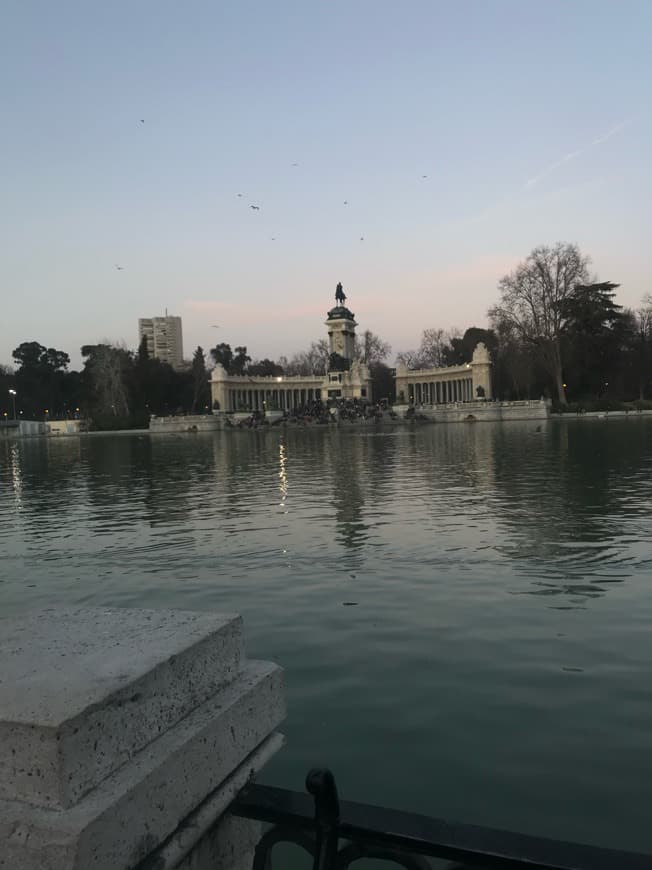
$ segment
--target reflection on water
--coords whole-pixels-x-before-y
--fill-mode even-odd
[[[316,762],[332,765],[347,796],[486,824],[652,851],[647,822],[652,707],[649,696],[652,667],[650,570],[652,566],[652,420],[534,424],[432,426],[399,430],[230,432],[191,436],[106,436],[0,443],[0,606],[5,616],[33,606],[63,602],[235,610],[244,613],[251,654],[274,658],[286,667],[290,708],[287,750],[269,767],[268,780],[299,787],[304,770]]]

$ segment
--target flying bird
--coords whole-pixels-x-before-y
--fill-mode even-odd
[[[275,237],[271,237],[271,240],[274,241],[277,239]]]
[[[344,201],[343,203],[344,205],[348,205],[348,201]]]
[[[237,193],[236,196],[240,198],[244,196],[243,195],[242,193]]]
[[[360,237],[360,241],[364,241],[364,237]]]
[[[422,179],[425,179],[429,176],[425,175],[422,175]]]
[[[293,163],[292,166],[294,167],[298,167],[299,165],[299,163]]]
[[[124,269],[125,268],[117,264],[114,264],[117,271],[118,270],[120,271]]]
[[[144,119],[140,119],[140,123],[143,124],[145,123],[145,120]]]
[[[220,327],[219,325],[215,324],[211,324],[211,327],[214,328],[219,329]]]
[[[260,210],[259,206],[254,205],[250,205],[250,208],[253,210]]]

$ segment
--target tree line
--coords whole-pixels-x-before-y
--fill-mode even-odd
[[[11,396],[8,390],[14,390],[16,415],[29,419],[50,419],[82,417],[89,420],[92,428],[109,429],[147,427],[150,415],[205,412],[210,408],[210,391],[204,351],[198,346],[189,367],[178,371],[167,364],[149,356],[144,338],[136,353],[108,341],[81,347],[83,366],[81,371],[69,370],[70,358],[67,353],[32,341],[23,342],[12,353],[16,369],[0,368],[0,389],[4,405]],[[14,405],[11,401],[3,413],[13,417]]]
[[[69,370],[70,358],[66,352],[31,341],[22,342],[12,353],[16,368],[0,367],[0,388],[6,417],[13,417],[14,407],[10,391],[14,389],[16,414],[27,419],[53,419],[82,417],[90,421],[91,428],[106,430],[147,426],[151,415],[207,413],[211,406],[210,386],[206,355],[202,347],[196,347],[191,364],[182,370],[176,370],[166,363],[149,356],[145,338],[135,353],[125,347],[107,340],[81,348],[83,363],[81,371]],[[229,374],[257,376],[304,375],[322,375],[346,361],[333,359],[326,341],[319,341],[290,358],[252,360],[245,347],[222,343],[209,350],[211,362],[223,365]],[[356,339],[356,358],[370,366],[376,396],[392,399],[393,372],[383,361],[391,351],[390,346],[369,330]]]
[[[645,295],[636,311],[616,303],[617,282],[601,281],[589,271],[590,260],[573,244],[559,243],[551,247],[539,246],[498,284],[500,299],[489,311],[489,328],[470,327],[464,331],[430,328],[423,331],[419,348],[399,352],[395,358],[412,369],[458,365],[470,362],[477,342],[485,342],[493,359],[494,394],[503,400],[551,397],[559,404],[652,399],[652,294]],[[90,420],[93,427],[110,429],[146,425],[150,415],[205,412],[210,409],[210,387],[205,350],[197,346],[191,363],[179,371],[149,355],[144,338],[136,352],[107,341],[82,347],[83,368],[70,371],[68,353],[33,341],[22,342],[12,353],[16,369],[0,366],[0,393],[6,416],[13,416],[14,402],[9,391],[14,390],[16,413],[30,419],[82,416]],[[327,340],[319,340],[289,358],[251,360],[246,347],[220,343],[209,351],[211,362],[222,364],[229,374],[254,376],[317,375],[348,367],[350,362],[330,353]],[[369,366],[374,399],[394,400],[394,371],[387,363],[392,347],[369,329],[356,337],[355,358]]]
[[[492,356],[495,396],[505,400],[550,397],[562,408],[570,402],[585,406],[600,402],[646,400],[652,398],[652,295],[646,294],[635,311],[615,302],[618,283],[600,280],[589,272],[590,259],[575,245],[561,242],[553,246],[538,246],[513,271],[502,278],[498,285],[500,300],[488,310],[489,329],[472,327],[464,332],[424,329],[419,349],[397,353],[397,360],[412,369],[461,364],[471,361],[473,350],[479,340],[486,344]]]
[[[488,312],[497,341],[497,360],[509,373],[515,389],[532,391],[536,381],[561,405],[610,398],[625,400],[644,400],[649,397],[652,384],[652,295],[645,295],[636,311],[626,308],[615,302],[616,291],[620,285],[611,281],[603,281],[589,272],[590,260],[575,244],[559,243],[550,247],[536,247],[525,260],[499,282],[500,301]]]

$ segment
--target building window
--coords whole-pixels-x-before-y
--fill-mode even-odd
[[[366,388],[362,388],[361,391],[361,396],[366,398],[367,392]]]

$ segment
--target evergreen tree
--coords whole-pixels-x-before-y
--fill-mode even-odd
[[[196,413],[198,409],[201,411],[209,404],[210,392],[204,352],[201,346],[197,346],[193,356],[191,371],[193,391],[191,413]]]

